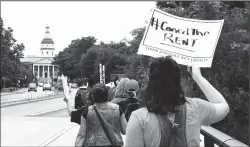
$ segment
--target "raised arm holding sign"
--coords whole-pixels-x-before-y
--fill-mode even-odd
[[[62,74],[62,78],[60,79],[62,79],[64,94],[65,95],[64,100],[66,102],[69,115],[70,117],[72,112],[72,111],[76,111],[74,108],[74,95],[70,94],[69,93],[69,89],[67,79],[67,77],[64,77]]]

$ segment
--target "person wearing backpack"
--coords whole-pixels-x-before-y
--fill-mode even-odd
[[[124,145],[121,133],[125,135],[126,131],[127,122],[123,112],[119,105],[109,102],[108,101],[108,92],[105,84],[98,83],[94,86],[92,93],[94,105],[89,106],[84,108],[81,118],[81,123],[80,128],[78,134],[76,138],[75,145],[77,147],[89,146],[94,147],[94,146],[105,147],[120,147]]]
[[[156,147],[168,146],[169,147],[200,147],[200,130],[202,125],[207,126],[217,122],[225,118],[229,112],[229,107],[226,101],[222,95],[201,75],[200,68],[196,67],[192,67],[191,73],[193,78],[199,86],[205,95],[208,101],[197,98],[190,98],[184,97],[184,93],[181,87],[181,78],[180,69],[175,61],[169,57],[160,57],[153,60],[150,65],[149,82],[144,92],[143,97],[145,101],[145,107],[139,109],[131,113],[126,132],[126,137],[125,146],[129,147],[133,146]]]
[[[127,95],[126,97],[128,98],[124,99],[124,101],[121,101],[117,103],[123,110],[125,113],[125,117],[128,122],[130,116],[132,112],[140,107],[140,100],[137,96],[140,89],[139,87],[139,83],[135,80],[134,79],[130,79],[126,84],[125,86],[125,90]]]

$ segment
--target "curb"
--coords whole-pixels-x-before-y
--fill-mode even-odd
[[[52,96],[47,97],[39,99],[32,100],[28,100],[24,101],[11,103],[10,101],[10,104],[5,104],[1,105],[1,108],[3,108],[17,105],[31,103],[42,101],[47,100],[58,98],[62,98],[63,97],[63,93],[62,95],[58,95],[54,97]]]
[[[9,93],[1,95],[2,96],[12,95],[24,93],[27,91],[20,91],[22,92],[10,93]]]
[[[58,109],[50,110],[42,112],[34,113],[30,115],[26,115],[26,116],[31,117],[33,117],[41,115],[48,113],[49,113],[62,110],[66,109],[68,108],[60,108]]]

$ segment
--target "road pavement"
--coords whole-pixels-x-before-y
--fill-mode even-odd
[[[17,94],[18,93],[22,93],[28,91],[28,88],[20,88],[20,89],[10,92],[1,92],[1,96],[8,95]]]
[[[64,96],[58,98],[41,101],[12,106],[8,107],[1,107],[1,146],[41,146],[59,133],[59,134],[66,129],[74,124],[70,122],[69,116],[66,110],[66,104],[63,100]],[[30,94],[27,91],[26,93],[9,95],[8,98],[18,100],[23,100],[19,96],[26,95]],[[48,116],[47,118],[45,115],[38,117],[32,117],[40,114],[45,114],[53,116],[53,117]],[[40,89],[38,93],[42,94],[46,93]],[[56,113],[59,110],[64,110],[64,112]],[[51,114],[51,111],[56,112],[53,114]],[[3,101],[6,101],[6,96]]]
[[[58,110],[64,108],[66,108],[66,103],[63,101],[63,97],[60,97],[58,98],[47,100],[36,102],[19,105],[17,105],[9,107],[5,107],[1,108],[1,116],[27,116],[36,114],[50,111],[54,110]]]
[[[49,147],[60,146],[74,146],[76,136],[79,130],[80,125],[70,122],[70,118],[67,111],[65,102],[63,101],[63,97],[42,101],[13,106],[9,107],[1,108],[1,146],[39,146],[43,147],[45,146]],[[201,134],[201,146],[204,146],[204,139]],[[125,143],[126,136],[122,136]]]
[[[1,95],[1,104],[2,104],[18,101],[28,100],[37,99],[43,97],[55,95],[55,92],[51,91],[43,91],[43,88],[42,87],[38,87],[37,92],[32,91],[28,92],[28,89],[26,89],[27,91],[21,93],[17,93],[5,95]]]
[[[51,147],[60,146],[74,146],[76,137],[80,127],[78,124],[73,123],[73,124],[74,125],[69,128],[67,128],[63,131],[59,133],[52,139],[50,139],[43,144],[43,146]],[[68,114],[67,109],[63,109],[61,110],[45,113],[40,115],[35,116],[44,117],[69,117]],[[201,139],[200,145],[201,147],[204,146],[204,136],[202,135],[200,135],[200,139]],[[122,137],[125,144],[126,136],[127,135],[122,135]],[[218,145],[214,144],[216,146],[214,147],[218,147]]]
[[[37,117],[69,117],[68,111],[67,108],[63,108],[65,109],[61,109],[47,112],[42,113],[35,115],[32,116]]]

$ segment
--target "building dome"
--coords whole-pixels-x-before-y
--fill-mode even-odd
[[[50,38],[43,38],[42,42],[40,43],[43,44],[54,44],[53,40]]]
[[[54,44],[54,43],[51,37],[50,36],[49,26],[46,26],[45,36],[42,41],[41,44]]]
[[[54,41],[52,39],[50,35],[50,31],[48,26],[47,26],[45,31],[45,35],[42,41],[41,42],[41,46],[40,50],[41,56],[46,57],[54,57],[55,55]]]

